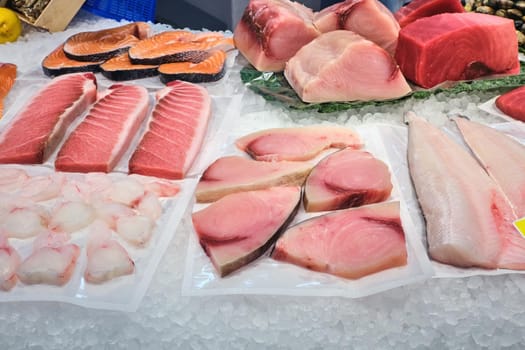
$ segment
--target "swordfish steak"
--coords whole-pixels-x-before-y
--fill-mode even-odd
[[[62,139],[69,125],[87,109],[89,105],[95,101],[97,92],[96,79],[94,73],[79,73],[65,75],[55,78],[44,87],[30,100],[9,125],[0,133],[0,163],[36,164],[44,162],[54,151]]]
[[[318,36],[320,33],[313,23],[313,11],[300,3],[287,0],[250,0],[243,14],[234,31],[234,41],[237,48],[250,63],[259,71],[282,71],[287,61],[303,46]]]
[[[291,186],[296,185],[301,186],[313,166],[310,162],[290,162],[286,161],[276,162],[262,162],[239,156],[227,156],[218,159],[211,164],[205,171],[200,179],[196,189],[196,196],[197,202],[209,202],[217,200],[229,194],[238,192],[254,190],[259,190],[275,186]]]
[[[81,172],[110,172],[123,155],[148,112],[149,98],[146,88],[136,85],[114,84],[105,91],[96,103],[92,107],[85,118],[69,136],[59,151],[55,163],[55,168],[60,171]]]
[[[443,132],[422,118],[410,112],[409,121],[408,157],[409,168],[419,202],[426,220],[429,255],[436,261],[460,267],[467,267],[525,269],[525,241],[513,226],[512,222],[517,218],[503,194],[495,183],[465,148],[456,143]]]
[[[320,103],[324,102],[382,100],[399,98],[409,93],[411,89],[393,58],[389,53],[376,44],[351,31],[343,30],[336,30],[321,35],[303,47],[287,62],[284,74],[287,80],[295,91],[304,102]]]
[[[389,169],[387,165],[368,152],[359,150],[344,149],[329,155],[319,162],[313,169],[306,181],[304,195],[304,205],[307,212],[323,211],[341,209],[384,201],[389,197],[393,188]]]
[[[400,217],[399,202],[389,202],[356,208],[341,210],[309,219],[287,229],[277,241],[272,255],[274,259],[290,263],[319,272],[323,272],[350,279],[357,279],[387,269],[407,265],[407,254],[405,236]]]
[[[518,45],[513,21],[502,17],[477,13],[467,13],[445,13],[423,18],[407,25],[400,30],[395,56],[396,61],[407,79],[425,88],[429,88],[446,81],[472,80],[484,76],[494,74],[519,74]]]
[[[194,84],[177,80],[169,83],[168,87],[164,88],[158,92],[156,97],[157,101],[149,121],[148,127],[129,162],[129,169],[130,173],[153,176],[171,179],[182,179],[190,168],[200,149],[206,133],[209,120],[211,116],[211,98],[205,88]]]
[[[289,187],[273,187],[264,190],[243,192],[228,195],[192,215],[193,224],[200,242],[216,269],[222,277],[236,270],[258,258],[274,243],[282,229],[286,227],[297,211],[300,200],[301,189],[298,185]]]

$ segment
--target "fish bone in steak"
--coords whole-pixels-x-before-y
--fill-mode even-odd
[[[136,85],[114,84],[105,91],[96,103],[92,107],[85,118],[70,135],[59,151],[55,163],[55,168],[61,171],[84,172],[110,172],[118,162],[130,144],[147,114],[149,105],[149,97],[146,88]]]
[[[45,162],[61,141],[69,125],[87,109],[89,105],[95,101],[97,93],[96,79],[94,74],[89,72],[63,75],[52,80],[37,93],[2,131],[0,135],[0,163],[36,164]]]
[[[151,115],[147,129],[129,162],[129,169],[130,173],[153,176],[171,179],[182,179],[190,168],[198,154],[204,139],[211,114],[211,99],[207,91],[204,87],[192,83],[175,80],[157,93],[157,102]]]
[[[304,46],[287,62],[284,74],[288,82],[304,102],[320,103],[324,102],[382,100],[398,98],[408,94],[411,90],[399,68],[391,55],[381,47],[357,34],[346,30],[337,30],[322,34],[308,44]]]
[[[494,74],[519,74],[518,45],[514,24],[512,20],[497,16],[467,12],[465,13],[446,13],[423,18],[407,25],[400,30],[395,58],[401,70],[407,79],[422,87],[429,88],[446,81],[472,80],[484,76]]]
[[[287,0],[251,0],[248,4],[234,31],[234,41],[237,48],[250,63],[259,71],[283,71],[286,62],[291,57],[304,45],[318,36],[319,32],[313,23],[313,11],[299,3]]]

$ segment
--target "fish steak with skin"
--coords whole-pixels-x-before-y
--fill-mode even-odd
[[[377,44],[390,54],[394,54],[400,27],[390,10],[378,0],[346,0],[327,7],[314,14],[314,25],[323,33],[336,30],[349,30]]]
[[[313,10],[297,2],[286,0],[250,0],[241,18],[235,28],[233,36],[236,48],[258,71],[282,71],[287,61],[303,46],[318,36],[320,33],[313,23]]]
[[[407,254],[405,236],[400,217],[399,202],[388,202],[355,208],[340,210],[303,221],[287,229],[277,241],[272,255],[273,259],[293,264],[312,270],[331,274],[350,279],[356,279],[391,268],[400,267],[407,264]]]
[[[337,30],[325,33],[301,48],[286,64],[284,75],[302,101],[312,103],[351,101],[385,100],[400,98],[410,93],[411,89],[392,56],[381,47],[357,34],[347,30]]]
[[[487,14],[467,13],[446,13],[422,18],[400,29],[395,58],[401,70],[407,79],[424,88],[430,88],[447,81],[470,80],[493,74],[503,74],[507,75],[518,74],[520,70],[518,55],[518,44],[513,20]]]
[[[193,225],[202,247],[210,258],[213,265],[221,277],[225,276],[252,262],[266,252],[273,244],[281,232],[294,217],[300,203],[301,191],[300,185],[289,187],[273,187],[263,190],[236,193],[228,195],[192,215]]]
[[[515,213],[499,187],[485,171],[467,149],[455,142],[442,131],[424,119],[411,112],[406,116],[409,122],[408,153],[409,170],[426,222],[428,253],[433,260],[458,267],[479,267],[489,269],[503,268],[525,270],[525,241],[511,223],[516,219]]]
[[[54,151],[63,138],[67,129],[75,119],[81,115],[96,98],[97,92],[96,78],[92,72],[63,75],[52,80],[48,83],[29,100],[23,108],[5,128],[0,132],[0,163],[35,164],[43,163]]]
[[[41,64],[44,74],[51,77],[67,74],[83,72],[98,72],[100,69],[100,65],[104,62],[103,60],[93,61],[80,61],[68,58],[63,49],[65,44],[61,44],[42,60]]]
[[[10,91],[15,82],[17,74],[17,65],[10,63],[0,63],[0,120],[3,116],[4,108],[4,100]]]

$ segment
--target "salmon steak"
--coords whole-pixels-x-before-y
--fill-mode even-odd
[[[63,49],[65,44],[62,44],[44,58],[41,64],[44,74],[51,77],[66,74],[81,72],[99,72],[99,66],[105,61],[101,60],[92,62],[74,60],[67,57]]]
[[[350,147],[356,149],[362,148],[362,143],[359,135],[352,129],[339,126],[330,126],[313,125],[313,126],[281,128],[273,128],[255,132],[237,139],[236,144],[237,148],[247,153],[253,158],[257,160],[268,161],[279,161],[283,160],[300,161],[312,159],[325,150],[329,148],[343,148]]]
[[[228,195],[192,215],[192,222],[200,243],[220,276],[223,277],[252,262],[266,252],[273,244],[281,232],[294,217],[299,205],[301,189],[298,185],[290,187],[273,187],[265,190],[242,192]]]
[[[212,82],[219,80],[224,76],[225,72],[226,53],[221,50],[216,50],[205,54],[202,60],[198,62],[193,62],[189,61],[183,62],[166,63],[159,66],[158,71],[161,81],[166,84],[171,81],[176,80],[181,80],[196,83]]]
[[[91,72],[83,73],[67,74],[53,79],[30,99],[19,113],[14,118],[0,133],[0,163],[33,164],[43,163],[55,150],[63,138],[67,129],[71,123],[83,114],[90,104],[96,100],[97,88],[95,75]]]
[[[17,72],[17,65],[10,63],[0,63],[0,120],[3,116],[4,104],[4,100],[14,84],[16,78]]]
[[[389,198],[393,187],[388,166],[368,152],[359,150],[355,150],[347,148],[333,153],[321,160],[313,169],[306,181],[304,193],[304,207],[307,212],[326,211],[353,207],[380,202]]]
[[[210,202],[215,201],[229,194],[238,192],[263,189],[275,186],[302,186],[305,180],[313,166],[310,162],[291,162],[287,161],[275,162],[265,162],[257,161],[252,159],[234,155],[219,158],[212,163],[204,172],[200,179],[196,189],[196,198],[198,203]]]
[[[271,257],[276,260],[294,264],[312,270],[350,279],[356,279],[388,269],[407,265],[407,252],[404,232],[400,216],[400,202],[390,202],[354,208],[341,210],[309,219],[287,229],[277,241]]]
[[[95,61],[106,60],[123,51],[127,51],[129,47],[135,44],[142,39],[149,37],[151,30],[149,24],[142,22],[134,22],[123,26],[95,31],[78,33],[68,38],[64,45],[64,51],[67,56],[72,59],[82,61]]]
[[[139,79],[158,75],[158,66],[154,65],[132,64],[126,51],[113,57],[101,64],[100,68],[102,75],[111,80],[120,81]]]
[[[220,50],[227,51],[234,48],[233,39],[225,36],[220,33],[206,32],[195,34],[188,31],[180,30],[175,31],[168,31],[160,33],[137,43],[129,49],[129,54],[131,62],[138,64],[159,64],[186,61],[195,62],[199,62],[207,57],[207,52],[211,50]]]

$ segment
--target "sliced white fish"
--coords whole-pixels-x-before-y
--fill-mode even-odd
[[[124,239],[128,242],[136,246],[142,247],[148,243],[152,235],[155,226],[155,222],[150,218],[146,216],[140,215],[133,216],[124,216],[119,218],[116,222],[116,232]]]
[[[162,205],[157,195],[152,192],[147,192],[143,197],[141,197],[135,208],[140,214],[145,216],[149,218],[155,222],[162,214]]]
[[[17,251],[8,243],[7,236],[0,234],[0,290],[7,291],[11,289],[16,285],[17,281],[16,271],[21,261],[20,257]]]
[[[0,226],[10,238],[15,238],[24,239],[36,236],[42,231],[46,230],[49,218],[49,215],[43,207],[36,205],[24,207],[16,207],[12,209],[6,214],[4,216]]]
[[[114,230],[116,227],[116,222],[120,217],[131,216],[135,215],[135,211],[131,208],[124,204],[116,202],[106,201],[99,201],[92,203],[96,213],[96,217],[106,223],[108,227]]]
[[[0,171],[0,193],[5,192],[3,193],[8,193],[17,191],[22,187],[24,183],[29,177],[25,170],[21,169],[8,167],[6,168],[2,167]]]
[[[60,196],[62,188],[66,181],[65,175],[61,173],[55,173],[45,176],[35,176],[26,180],[22,189],[16,193],[20,196],[32,200],[36,202],[50,200]]]
[[[107,199],[130,206],[132,206],[138,202],[140,198],[144,195],[145,190],[143,185],[138,181],[130,177],[125,178],[114,181],[108,191],[107,195]]]
[[[94,208],[91,205],[84,202],[74,201],[64,202],[58,205],[53,212],[48,225],[49,229],[58,232],[63,232],[72,233],[83,229],[93,222],[96,217],[96,213]]]

